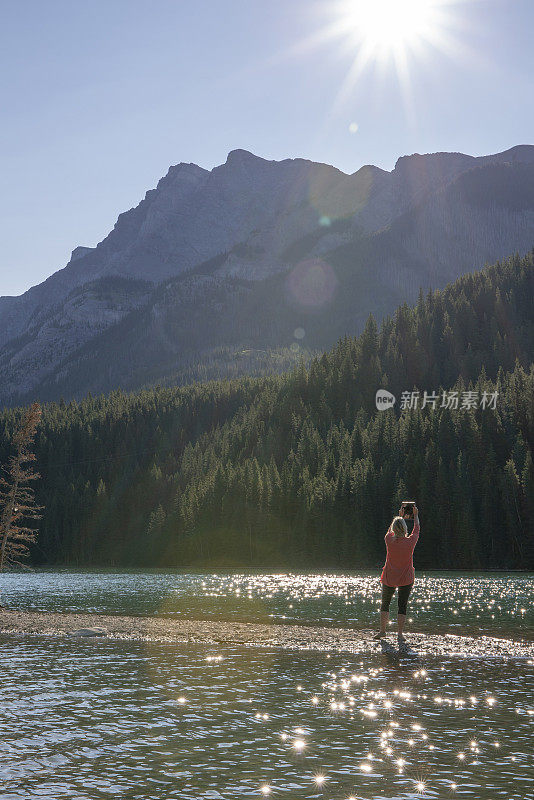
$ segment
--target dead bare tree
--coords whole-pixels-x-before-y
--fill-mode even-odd
[[[32,448],[36,431],[41,415],[41,409],[39,403],[33,403],[24,413],[20,423],[13,436],[12,444],[15,451],[4,470],[5,477],[0,477],[0,571],[14,565],[24,566],[20,560],[29,554],[29,545],[37,539],[38,530],[20,523],[28,520],[40,518],[42,507],[35,504],[33,488],[28,484],[40,476],[33,469],[31,464],[36,458]]]

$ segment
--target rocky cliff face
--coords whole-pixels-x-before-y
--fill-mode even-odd
[[[534,146],[521,146],[497,155],[475,158],[454,152],[401,157],[391,173],[368,165],[349,176],[332,167],[303,160],[267,161],[240,149],[230,153],[225,164],[208,171],[193,164],[175,165],[135,208],[120,215],[111,233],[94,248],[76,247],[67,266],[18,298],[0,298],[0,403],[11,403],[35,397],[75,396],[116,387],[134,388],[152,380],[181,380],[193,364],[218,364],[215,374],[235,373],[237,354],[251,347],[261,352],[295,345],[294,330],[305,331],[298,344],[320,349],[340,335],[357,333],[369,311],[381,316],[403,300],[413,299],[420,287],[438,287],[461,274],[516,251],[524,252],[534,246]]]

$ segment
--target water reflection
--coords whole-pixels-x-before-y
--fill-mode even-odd
[[[393,661],[387,652],[363,657],[285,650],[89,640],[1,637],[0,659],[5,679],[1,710],[0,789],[1,799],[121,797],[143,800],[270,797],[372,800],[419,797],[524,800],[534,796],[532,740],[534,719],[534,667],[524,660],[413,659],[402,656]]]
[[[32,574],[0,575],[1,601],[9,606],[31,610],[88,611],[124,614],[168,614],[200,619],[214,618],[260,622],[297,622],[354,627],[368,627],[379,606],[378,576],[360,573],[334,574],[184,574],[173,572],[131,573],[97,573],[42,572]],[[507,636],[518,634],[530,638],[534,637],[534,577],[527,575],[502,576],[482,574],[478,576],[444,573],[418,573],[415,587],[410,599],[409,624],[416,630],[459,633],[496,632],[505,631]]]

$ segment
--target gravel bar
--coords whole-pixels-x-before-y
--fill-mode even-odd
[[[89,637],[101,639],[122,639],[173,643],[222,644],[360,654],[382,651],[393,656],[454,656],[468,658],[519,658],[534,659],[534,642],[514,640],[483,635],[477,637],[452,634],[434,635],[406,632],[407,646],[398,651],[395,633],[388,634],[385,640],[373,641],[373,630],[310,626],[295,624],[263,624],[209,620],[197,620],[156,616],[129,616],[90,614],[16,611],[4,608],[0,610],[0,632],[4,634]]]

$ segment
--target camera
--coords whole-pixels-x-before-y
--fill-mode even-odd
[[[415,501],[402,501],[401,506],[401,511],[405,519],[413,519],[414,513]]]

